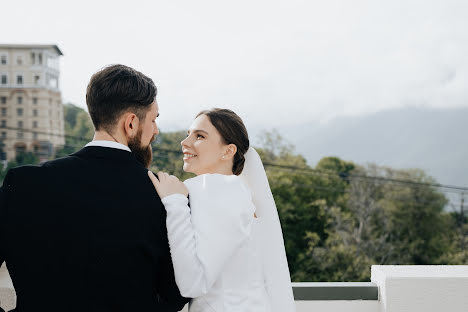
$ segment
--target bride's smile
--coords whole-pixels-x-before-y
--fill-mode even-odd
[[[181,142],[184,164],[183,169],[187,172],[191,172],[199,175],[209,173],[218,173],[228,175],[232,175],[233,158],[237,150],[236,145],[226,143],[217,129],[216,129],[207,115],[202,114],[196,118],[187,133],[187,137]]]

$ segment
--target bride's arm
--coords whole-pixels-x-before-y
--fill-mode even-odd
[[[201,296],[207,292],[209,286],[206,277],[206,273],[202,263],[198,257],[195,233],[191,220],[190,211],[187,198],[180,194],[176,194],[163,198],[162,200],[167,212],[166,227],[167,225],[169,243],[173,262],[176,281],[180,291],[183,296],[193,298]]]
[[[243,241],[250,233],[251,224],[253,220],[253,206],[249,200],[249,193],[239,185],[239,180],[232,183],[221,181],[222,177],[208,177],[203,182],[203,187],[194,190],[195,194],[191,198],[192,209],[196,207],[196,218],[192,217],[187,197],[176,193],[164,197],[160,195],[167,212],[167,225],[168,235],[174,267],[176,281],[182,295],[191,298],[202,296],[208,292],[220,275],[227,262],[236,251]]]

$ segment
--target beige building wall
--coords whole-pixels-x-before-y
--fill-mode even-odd
[[[65,144],[64,135],[64,124],[63,107],[59,85],[59,64],[58,59],[62,54],[58,47],[53,45],[0,45],[0,139],[4,145],[3,149],[8,160],[14,159],[17,153],[24,151],[36,152],[43,161],[54,155],[55,150]]]

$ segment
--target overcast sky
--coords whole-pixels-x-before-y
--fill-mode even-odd
[[[186,128],[199,110],[211,107],[229,107],[245,119],[247,126],[268,129],[308,122],[325,122],[339,115],[360,115],[405,106],[455,107],[468,105],[468,0],[396,0],[378,1],[344,0],[232,1],[178,0],[156,1],[2,1],[0,43],[56,43],[65,54],[61,61],[61,89],[64,100],[85,107],[85,89],[91,75],[106,64],[121,63],[134,67],[154,79],[159,89],[160,127],[164,129]]]

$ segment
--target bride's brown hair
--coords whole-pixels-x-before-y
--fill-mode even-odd
[[[213,108],[213,109],[201,111],[196,117],[202,115],[206,115],[210,120],[213,125],[219,132],[225,144],[233,144],[237,146],[237,151],[234,157],[232,170],[234,175],[240,175],[244,167],[245,160],[244,156],[248,149],[250,144],[248,134],[245,126],[241,118],[231,110],[218,108]]]

